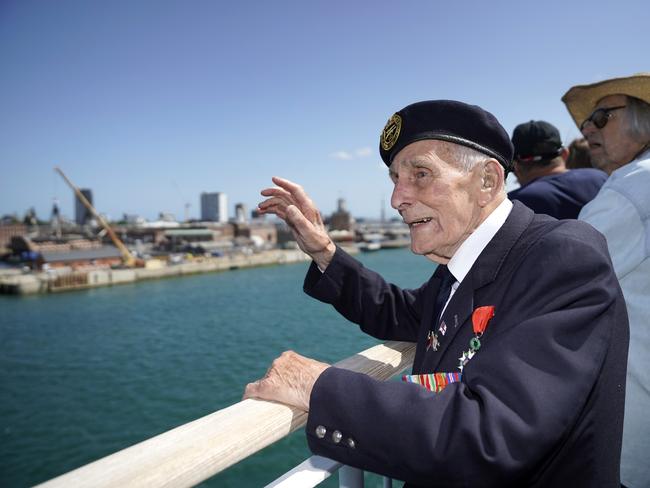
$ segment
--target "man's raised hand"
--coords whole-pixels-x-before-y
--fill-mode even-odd
[[[286,222],[290,228],[300,248],[314,260],[320,269],[324,271],[331,261],[336,249],[334,244],[326,231],[319,211],[300,185],[279,177],[273,177],[272,180],[276,187],[264,189],[261,194],[268,198],[259,204],[259,211],[264,214],[268,213],[275,214]]]

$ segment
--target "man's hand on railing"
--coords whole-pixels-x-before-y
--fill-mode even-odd
[[[329,365],[300,355],[292,351],[285,351],[279,358],[275,359],[263,378],[247,385],[242,399],[255,398],[280,402],[308,412],[311,392],[314,384],[320,375]]]

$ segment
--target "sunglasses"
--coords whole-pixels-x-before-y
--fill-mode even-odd
[[[584,120],[580,126],[580,130],[582,131],[588,122],[593,123],[596,128],[601,129],[605,127],[610,117],[610,112],[627,107],[625,106],[618,106],[616,107],[604,108],[600,108],[596,110],[585,120]]]

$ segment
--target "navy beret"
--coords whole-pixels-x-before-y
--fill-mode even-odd
[[[385,164],[390,166],[395,155],[406,146],[417,141],[430,139],[441,140],[469,147],[496,159],[504,168],[506,173],[512,169],[513,147],[509,135],[493,115],[477,106],[449,100],[434,100],[414,103],[395,113],[388,121],[380,136],[380,154]]]

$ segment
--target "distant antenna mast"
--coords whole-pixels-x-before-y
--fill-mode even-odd
[[[189,221],[189,210],[191,206],[192,205],[188,202],[187,201],[184,205],[184,221],[187,222]]]
[[[179,186],[175,180],[172,180],[172,182],[184,203],[184,221],[187,222],[189,221],[189,210],[191,206],[191,203],[187,202],[182,192],[181,191]]]

